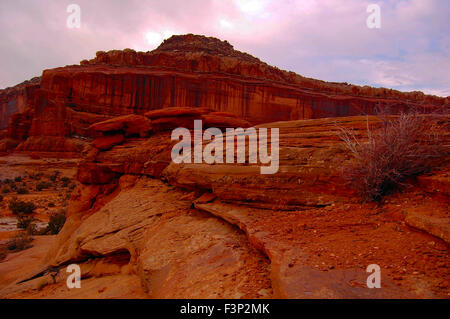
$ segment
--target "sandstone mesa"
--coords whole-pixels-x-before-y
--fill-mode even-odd
[[[378,118],[370,116],[377,108],[386,109],[395,114],[410,108],[420,108],[425,113],[449,107],[449,99],[416,92],[405,93],[392,90],[324,82],[277,69],[248,54],[237,51],[226,41],[189,34],[171,37],[152,52],[118,51],[98,52],[96,57],[76,65],[44,71],[41,78],[0,92],[2,138],[0,149],[9,160],[15,154],[73,159],[77,162],[74,176],[78,184],[68,202],[66,223],[58,236],[37,238],[33,248],[10,256],[0,264],[0,297],[7,298],[325,298],[448,298],[450,286],[448,277],[449,211],[450,182],[448,164],[420,177],[403,191],[390,195],[382,206],[374,203],[361,203],[354,191],[342,178],[341,166],[353,159],[339,137],[339,127],[351,128],[364,139],[367,125],[376,125]],[[260,175],[258,166],[251,163],[173,163],[171,132],[177,127],[193,128],[195,119],[200,119],[206,127],[229,128],[278,128],[280,133],[279,171],[272,175]],[[69,291],[65,286],[65,265],[79,263],[83,274],[83,291]],[[382,289],[367,289],[365,266],[378,262],[383,270]],[[446,145],[450,145],[449,116],[442,115],[440,122]],[[27,265],[20,274],[13,269]],[[43,279],[44,289],[35,288]]]

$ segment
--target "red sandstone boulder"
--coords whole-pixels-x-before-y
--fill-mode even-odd
[[[111,132],[123,132],[127,136],[132,136],[137,135],[141,137],[148,137],[152,129],[151,121],[144,116],[131,114],[129,115],[121,116],[117,117],[91,125],[88,129],[88,134],[93,137],[101,135],[105,135]]]
[[[225,116],[208,114],[203,116],[204,122],[204,126],[208,127],[227,128],[240,128],[238,127],[245,128],[251,126],[251,123],[245,120],[234,117]]]
[[[120,134],[115,134],[117,135],[107,136],[103,136],[98,138],[93,141],[93,146],[101,151],[109,150],[110,149],[114,146],[120,144],[124,141],[124,136]]]
[[[209,113],[210,116],[214,116],[227,117],[237,118],[239,117],[234,114],[227,112],[213,112]]]
[[[202,114],[205,114],[210,112],[210,110],[203,108],[181,107],[167,107],[169,108],[165,108],[157,110],[153,110],[146,113],[144,115],[153,120],[154,119],[164,118],[171,117],[187,117],[185,116],[193,117],[197,116],[200,118]]]
[[[160,133],[153,135],[147,139],[141,139],[125,140],[123,144],[117,146],[107,151],[102,151],[90,160],[109,166],[112,171],[120,174],[147,175],[159,178],[162,172],[171,162],[171,152],[172,146],[177,142],[170,140],[170,133]]]
[[[98,185],[107,184],[111,182],[119,176],[114,172],[106,165],[101,164],[97,163],[84,162],[79,165],[77,174],[77,178],[81,183],[89,185],[89,184]]]
[[[183,128],[194,129],[194,120],[203,120],[202,124],[204,128],[210,127],[227,128],[247,127],[251,126],[251,123],[227,112],[211,112],[210,110],[203,108],[175,107],[171,107],[162,109],[150,111],[145,114],[148,117],[152,119],[152,124],[155,132],[172,130],[179,127],[185,127]]]
[[[353,190],[347,186],[341,175],[340,169],[349,156],[339,137],[338,125],[344,127],[351,127],[363,136],[367,119],[362,116],[352,118],[293,121],[273,123],[260,126],[270,129],[279,128],[279,170],[274,174],[261,174],[261,167],[267,164],[251,164],[246,160],[246,164],[230,163],[217,163],[213,164],[201,163],[185,163],[177,164],[172,162],[162,174],[171,184],[195,190],[200,189],[209,191],[222,200],[262,208],[290,210],[302,206],[322,206],[344,201],[349,202],[357,200]],[[247,141],[245,150],[249,150]]]
[[[195,128],[194,127],[194,121],[197,119],[202,119],[199,115],[199,117],[184,116],[182,117],[166,117],[157,119],[152,121],[153,127],[155,132],[168,131],[181,127],[191,129]]]

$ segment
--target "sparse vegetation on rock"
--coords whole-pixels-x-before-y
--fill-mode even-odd
[[[58,212],[51,215],[50,218],[48,225],[46,229],[46,234],[54,235],[58,234],[64,225],[65,221],[66,221],[65,210],[62,209],[58,211]]]
[[[17,228],[26,230],[28,234],[33,234],[35,230],[35,225],[33,224],[34,218],[30,215],[22,214],[18,214]]]
[[[442,159],[447,156],[449,151],[442,142],[442,136],[436,128],[436,121],[431,116],[423,116],[413,113],[409,113],[393,118],[385,116],[380,116],[380,126],[374,131],[367,124],[368,141],[357,137],[351,130],[342,129],[341,137],[356,160],[351,164],[345,167],[343,171],[344,177],[350,181],[354,187],[365,200],[379,200],[385,195],[393,191],[406,179],[429,171]]]

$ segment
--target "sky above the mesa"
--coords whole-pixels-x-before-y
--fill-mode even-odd
[[[0,88],[11,86],[41,74],[44,69],[79,63],[83,59],[94,58],[96,51],[129,48],[141,51],[153,50],[165,39],[174,34],[194,33],[217,37],[230,42],[235,49],[249,53],[274,66],[306,76],[328,81],[392,88],[407,91],[421,90],[426,93],[444,96],[450,96],[450,0],[385,0],[375,1],[353,0],[126,0],[0,0]],[[66,10],[69,4],[78,4],[81,10],[81,28],[68,28],[66,22],[70,14]],[[366,8],[373,3],[380,5],[381,28],[368,28],[366,22],[369,15]]]

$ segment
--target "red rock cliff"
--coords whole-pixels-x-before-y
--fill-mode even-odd
[[[28,81],[26,81],[13,87],[7,88],[0,91],[0,130],[7,128],[9,122],[12,115],[18,112],[23,112],[27,105],[28,97],[33,95],[34,91],[39,88],[40,78],[39,76]]]
[[[44,71],[40,88],[34,94],[28,109],[13,118],[8,135],[15,139],[35,138],[40,136],[67,137],[76,135],[86,136],[87,126],[113,116],[129,114],[143,114],[151,110],[169,107],[205,107],[215,111],[231,113],[254,124],[278,121],[367,114],[373,113],[376,107],[388,107],[395,112],[414,106],[426,110],[449,105],[449,99],[425,95],[420,92],[403,93],[394,90],[355,86],[344,83],[331,83],[305,78],[292,72],[287,72],[271,66],[248,54],[237,51],[226,41],[190,34],[181,36],[173,36],[152,52],[138,52],[128,49],[121,51],[97,52],[96,59],[82,61],[80,65],[63,67]]]

